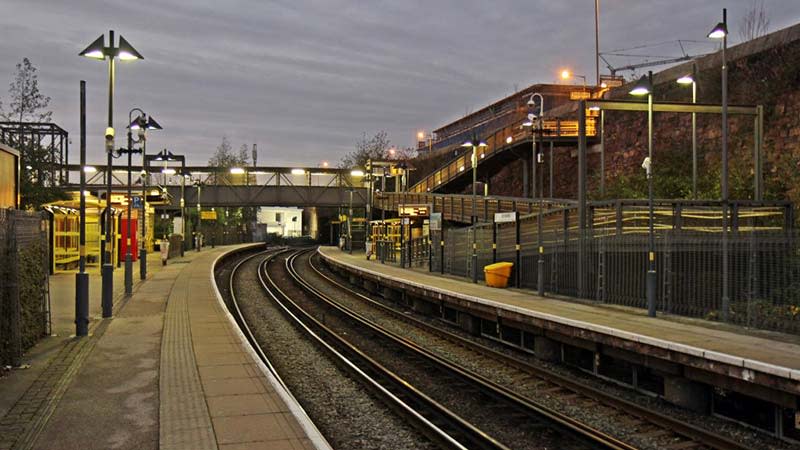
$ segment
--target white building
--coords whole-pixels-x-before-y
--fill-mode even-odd
[[[266,234],[275,233],[281,236],[288,237],[298,237],[302,235],[303,226],[302,225],[302,217],[303,209],[295,207],[284,207],[270,206],[268,207],[260,207],[257,215],[258,223],[266,225]]]

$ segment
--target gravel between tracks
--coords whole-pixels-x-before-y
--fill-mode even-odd
[[[571,432],[561,432],[536,414],[519,414],[521,410],[480,393],[471,385],[441,371],[430,363],[386,340],[360,325],[355,323],[310,297],[289,279],[279,279],[282,267],[272,266],[270,270],[282,290],[299,303],[303,308],[338,334],[411,384],[493,437],[511,448],[523,450],[566,448],[593,448],[576,439]],[[305,255],[297,259],[296,267],[305,278],[310,275],[304,266]],[[341,301],[343,295],[336,298]]]
[[[652,438],[636,436],[637,430],[629,424],[608,416],[608,409],[600,406],[588,409],[576,401],[563,399],[558,395],[540,391],[536,385],[518,381],[520,372],[513,368],[503,366],[486,358],[477,358],[474,353],[391,317],[322,279],[304,264],[297,264],[298,269],[302,276],[314,285],[337,300],[387,328],[412,340],[421,346],[457,364],[474,371],[539,402],[644,449],[662,449],[667,443],[664,438]],[[751,448],[758,449],[796,449],[800,447],[777,439],[717,417],[697,414],[668,404],[659,399],[644,395],[560,365],[545,363],[521,352],[512,350],[488,339],[472,337],[435,319],[421,316],[410,310],[404,309],[405,313],[445,328],[460,335],[535,365],[543,366],[549,370],[578,379],[583,383],[598,387],[617,396],[696,425],[721,433]],[[324,274],[372,298],[399,310],[399,305],[380,299],[359,288],[349,285],[348,281],[327,269],[321,262],[318,256],[314,256],[314,263]]]
[[[241,266],[233,283],[239,306],[258,342],[290,389],[323,434],[335,449],[381,449],[390,450],[431,449],[436,447],[415,430],[389,411],[384,404],[369,395],[360,384],[351,379],[327,358],[328,357],[286,320],[282,313],[265,294],[256,274],[258,263],[264,258],[256,257]],[[227,285],[227,278],[218,284]]]

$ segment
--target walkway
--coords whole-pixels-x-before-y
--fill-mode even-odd
[[[326,445],[304,414],[295,420],[296,406],[287,407],[286,394],[277,392],[275,386],[242,343],[238,332],[217,299],[211,278],[211,263],[228,247],[192,252],[164,267],[152,265],[151,277],[145,282],[137,284],[130,298],[121,297],[115,309],[115,318],[95,321],[89,338],[67,340],[39,373],[29,387],[0,422],[1,448],[70,449],[301,449],[322,448]],[[74,290],[68,292],[62,285],[54,290],[53,303],[73,302]],[[5,398],[5,385],[0,385],[0,393]],[[25,377],[25,370],[14,373]]]

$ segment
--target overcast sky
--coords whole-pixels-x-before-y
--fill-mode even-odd
[[[106,63],[79,57],[78,52],[110,28],[125,37],[146,59],[118,65],[115,104],[115,122],[121,146],[128,110],[138,106],[154,116],[166,129],[150,134],[148,150],[152,152],[165,148],[187,155],[190,164],[205,164],[225,134],[236,148],[243,144],[258,143],[260,165],[316,165],[324,160],[336,163],[363,134],[386,130],[393,145],[412,146],[418,129],[429,131],[533,83],[556,81],[558,69],[567,67],[594,80],[594,9],[592,0],[394,0],[390,1],[140,0],[0,0],[0,100],[8,104],[7,87],[21,58],[28,57],[39,70],[40,89],[50,97],[54,121],[71,133],[76,163],[79,134],[79,79],[87,80],[89,161],[99,162],[102,154],[107,102]],[[601,0],[600,52],[680,39],[705,41],[705,34],[721,17],[721,9],[727,6],[733,43],[738,42],[738,22],[752,0]],[[800,0],[765,0],[771,32],[800,22]],[[657,56],[680,56],[677,43],[634,51]],[[705,43],[686,43],[690,54],[714,50]],[[617,58],[611,62],[618,65],[642,60]]]

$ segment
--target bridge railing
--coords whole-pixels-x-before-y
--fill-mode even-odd
[[[448,183],[465,172],[472,170],[471,155],[471,150],[461,148],[461,144],[470,137],[465,135],[462,140],[458,137],[450,138],[450,146],[441,147],[456,152],[454,158],[412,186],[409,190],[413,192],[431,192]],[[507,150],[523,141],[530,139],[530,129],[522,128],[517,122],[496,130],[487,137],[483,136],[487,146],[478,150],[477,164],[497,153]],[[578,138],[578,120],[545,119],[542,124],[543,136],[547,138]],[[592,111],[587,115],[586,132],[587,137],[593,137],[597,135],[596,122],[597,124],[596,112]],[[511,142],[506,142],[510,136]]]
[[[375,193],[373,200],[374,208],[397,212],[402,204],[426,204],[431,205],[433,211],[442,213],[444,220],[466,223],[470,223],[473,216],[483,222],[491,221],[495,213],[502,212],[517,212],[521,214],[531,214],[537,212],[540,205],[547,211],[557,208],[572,207],[576,205],[576,201],[565,199],[530,199],[514,197],[494,196],[476,196],[475,201],[476,206],[474,212],[472,208],[473,197],[468,195],[421,193]]]

